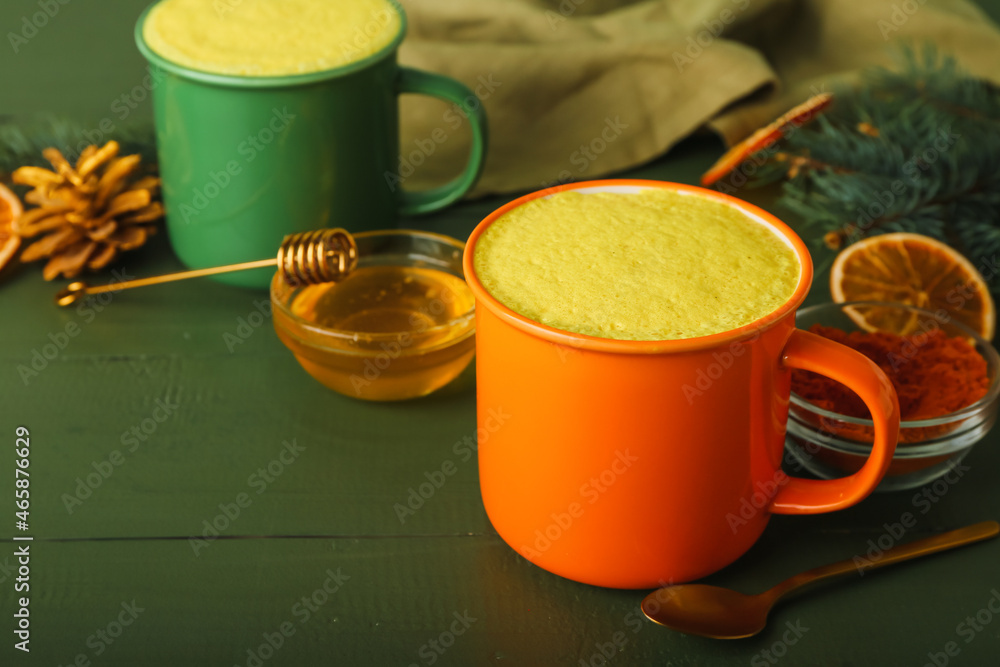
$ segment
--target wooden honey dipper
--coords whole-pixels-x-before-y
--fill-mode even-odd
[[[297,286],[339,281],[356,267],[358,259],[357,245],[350,233],[343,229],[337,228],[304,232],[285,236],[275,258],[193,270],[98,286],[89,286],[83,281],[73,282],[55,296],[58,306],[69,306],[85,296],[193,278],[265,267],[276,266],[286,282],[293,286]]]

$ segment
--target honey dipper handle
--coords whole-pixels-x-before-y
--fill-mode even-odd
[[[287,235],[282,242],[276,258],[246,262],[219,267],[211,267],[93,287],[79,281],[70,284],[56,295],[56,303],[60,306],[68,306],[87,295],[118,291],[138,287],[251,269],[277,266],[280,274],[290,285],[303,285],[338,281],[358,265],[358,249],[352,235],[344,229],[330,228]]]
[[[79,281],[72,283],[56,295],[56,303],[61,306],[68,306],[74,303],[84,296],[109,292],[115,292],[127,289],[225,273],[257,268],[263,268],[277,265],[277,258],[246,262],[219,267],[212,267],[187,271],[96,286],[89,286]]]

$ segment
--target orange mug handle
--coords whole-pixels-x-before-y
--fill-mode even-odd
[[[842,383],[858,394],[870,411],[874,425],[874,440],[870,455],[861,469],[847,477],[827,480],[812,480],[790,476],[771,502],[769,510],[777,514],[811,514],[834,511],[852,506],[870,494],[881,480],[891,463],[897,442],[899,426],[899,406],[897,396],[888,378],[875,363],[855,350],[812,333],[795,329],[787,342],[782,355],[782,363],[787,367],[813,371]]]

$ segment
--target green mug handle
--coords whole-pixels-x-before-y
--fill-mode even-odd
[[[468,88],[454,79],[406,67],[399,67],[396,84],[397,94],[408,93],[425,94],[456,104],[470,121],[472,140],[469,159],[462,173],[451,181],[439,187],[417,192],[401,191],[399,212],[404,215],[411,215],[427,213],[443,208],[459,199],[475,184],[484,166],[488,132],[486,117],[478,97]],[[469,97],[477,101],[475,108],[468,103]]]

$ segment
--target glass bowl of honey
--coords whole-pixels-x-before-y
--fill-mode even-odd
[[[382,401],[403,400],[427,395],[452,381],[467,367],[475,352],[474,298],[464,280],[462,266],[463,242],[443,235],[413,230],[386,230],[354,234],[358,252],[358,265],[340,282],[291,287],[278,271],[270,284],[273,318],[276,333],[306,371],[318,381],[341,394],[365,400]]]

